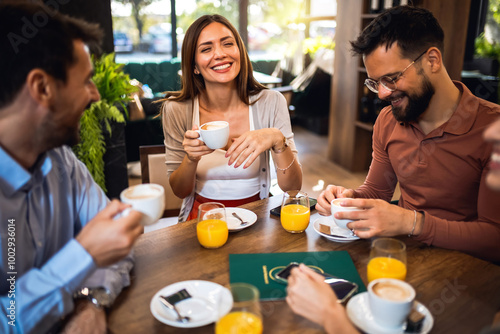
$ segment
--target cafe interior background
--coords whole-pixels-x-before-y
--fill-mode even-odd
[[[367,74],[359,57],[351,57],[348,44],[383,8],[407,2],[402,0],[179,0],[87,0],[58,2],[59,11],[99,23],[105,32],[103,53],[114,53],[113,70],[127,75],[126,80],[132,79],[136,88],[129,89],[123,104],[116,104],[124,116],[123,122],[110,121],[111,135],[104,129],[103,183],[109,197],[118,197],[119,193],[129,185],[142,183],[139,146],[163,145],[163,133],[158,113],[160,105],[153,102],[163,96],[161,92],[180,89],[180,52],[184,34],[188,26],[198,17],[205,14],[218,13],[228,18],[238,29],[247,47],[258,80],[274,89],[280,90],[287,99],[294,132],[304,173],[303,190],[315,197],[330,183],[356,188],[363,182],[371,159],[371,139],[373,124],[384,103],[362,86]],[[500,54],[500,0],[409,0],[411,4],[428,8],[437,17],[445,32],[445,63],[452,79],[463,81],[476,96],[498,103],[498,77]],[[54,0],[44,0],[53,6]]]

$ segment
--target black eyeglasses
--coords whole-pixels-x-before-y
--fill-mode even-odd
[[[365,85],[374,93],[378,94],[379,89],[379,83],[387,90],[393,92],[397,90],[397,86],[396,83],[408,68],[409,68],[423,56],[427,51],[427,50],[421,54],[413,61],[402,71],[394,77],[385,76],[381,77],[378,81],[369,78],[364,81]]]

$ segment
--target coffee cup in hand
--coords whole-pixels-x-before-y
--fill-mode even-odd
[[[335,213],[338,212],[359,211],[360,211],[364,210],[357,207],[345,207],[340,205],[341,202],[345,200],[344,198],[338,198],[331,201],[331,211],[333,219],[337,226],[344,229],[348,229],[347,224],[353,221],[354,220],[348,219],[339,219],[335,217]]]
[[[369,306],[374,319],[378,324],[389,329],[396,328],[403,326],[412,308],[416,293],[414,289],[411,285],[404,281],[388,278],[382,278],[372,281],[368,286],[368,294]]]
[[[144,226],[150,225],[158,221],[162,217],[165,205],[164,194],[164,190],[163,186],[156,184],[140,184],[128,188],[122,191],[120,195],[120,199],[123,203],[130,204],[133,210],[143,213],[141,224]],[[121,214],[124,215],[128,214],[127,209]]]
[[[201,125],[199,130],[196,130],[200,135],[199,139],[203,141],[208,148],[212,149],[217,149],[225,147],[228,141],[229,137],[229,123],[224,121],[213,121]]]

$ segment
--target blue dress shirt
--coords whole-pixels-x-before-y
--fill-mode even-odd
[[[60,147],[49,151],[40,157],[31,171],[27,171],[0,147],[0,301],[2,312],[0,323],[0,333],[44,333],[74,308],[72,294],[82,286],[103,286],[108,288],[114,298],[129,281],[129,272],[134,263],[131,256],[110,267],[98,269],[89,253],[74,239],[85,224],[107,205],[108,201],[104,193],[94,181],[85,166],[74,155],[68,147]]]

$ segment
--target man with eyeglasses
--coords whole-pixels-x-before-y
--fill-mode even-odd
[[[456,249],[487,260],[500,262],[500,194],[493,191],[486,186],[486,174],[490,170],[492,146],[483,142],[482,135],[485,128],[500,116],[500,106],[475,97],[464,84],[451,80],[443,63],[444,34],[438,22],[428,10],[409,6],[391,8],[379,16],[351,43],[354,54],[362,55],[367,72],[366,87],[391,104],[381,111],[374,126],[373,141],[373,158],[365,183],[355,190],[333,185],[329,185],[319,198],[316,207],[322,215],[330,215],[330,202],[335,198],[346,198],[342,205],[361,207],[364,211],[337,213],[338,218],[353,219],[347,226],[360,238],[407,235],[427,244],[450,249]],[[402,190],[398,205],[389,204],[398,181]]]

